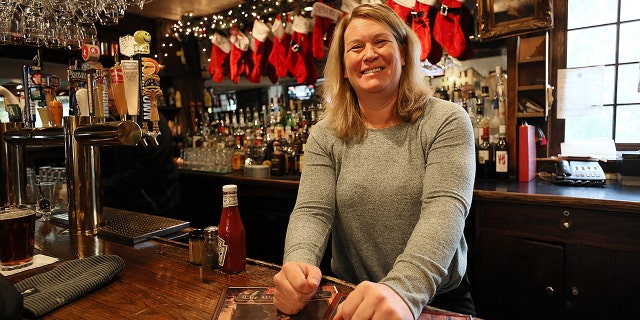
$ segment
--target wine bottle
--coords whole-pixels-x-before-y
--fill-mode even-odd
[[[476,177],[482,179],[489,179],[492,177],[493,169],[491,154],[491,145],[489,142],[489,136],[488,132],[489,128],[485,126],[482,133],[482,139],[481,143],[477,146],[476,169]]]
[[[237,189],[237,185],[224,185],[222,189],[223,193],[223,205],[220,223],[218,229],[218,239],[219,263],[221,271],[228,273],[237,273],[245,270],[246,264],[246,240],[245,231],[238,207]]]
[[[496,179],[507,180],[509,179],[508,164],[508,144],[506,140],[506,127],[503,125],[499,125],[499,137],[497,142],[494,148],[494,154],[493,158],[495,162],[495,170],[494,175]]]

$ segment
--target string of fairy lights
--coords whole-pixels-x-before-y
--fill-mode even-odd
[[[252,27],[254,19],[260,19],[266,22],[273,22],[277,15],[309,14],[311,7],[315,1],[311,0],[277,0],[273,1],[255,0],[246,0],[237,6],[212,15],[213,16],[196,17],[191,13],[187,13],[182,16],[181,20],[175,23],[171,29],[165,36],[170,37],[172,36],[181,39],[190,36],[194,36],[198,38],[210,38],[216,32],[227,34],[229,29],[234,26],[241,30]],[[325,0],[324,3],[331,4],[335,6],[337,1],[329,1]]]
[[[155,57],[161,59],[179,49],[179,43],[189,38],[196,38],[203,48],[202,57],[208,57],[208,48],[215,32],[228,36],[232,26],[236,26],[239,30],[250,31],[255,20],[259,19],[266,23],[273,23],[279,14],[282,22],[298,14],[309,16],[313,3],[320,1],[339,9],[343,0],[245,0],[236,6],[208,16],[194,16],[191,12],[183,14],[180,20],[173,24],[165,34],[158,52]]]

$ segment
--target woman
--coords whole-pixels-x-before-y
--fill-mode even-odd
[[[460,106],[432,97],[432,90],[424,80],[419,61],[420,45],[416,36],[388,6],[377,4],[365,4],[357,7],[337,25],[325,69],[324,98],[326,102],[325,118],[315,126],[307,142],[305,152],[305,169],[301,177],[297,201],[288,225],[283,268],[274,278],[276,290],[275,304],[284,313],[298,313],[317,289],[322,275],[318,267],[331,231],[332,239],[332,271],[340,278],[358,284],[339,308],[337,319],[415,319],[436,294],[445,293],[458,287],[465,275],[467,247],[463,233],[472,198],[475,164],[473,133],[468,116]],[[474,314],[473,303],[467,289],[451,298],[460,302],[440,306],[450,310]]]

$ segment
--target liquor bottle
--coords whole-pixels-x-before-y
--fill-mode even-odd
[[[282,143],[278,140],[273,140],[273,149],[271,155],[271,167],[270,171],[272,176],[283,176],[285,172],[286,168],[286,157],[285,153],[282,149]]]
[[[175,94],[175,107],[178,108],[182,108],[182,99],[180,91],[176,91]]]
[[[470,99],[471,103],[475,103],[475,118],[476,126],[479,128],[489,127],[489,119],[485,114],[484,104],[482,99],[478,99],[475,95],[476,94],[472,91],[471,93],[472,99]],[[480,135],[478,142],[478,143],[482,143],[481,142],[482,137]]]
[[[451,97],[452,97],[452,102],[456,103],[457,104],[462,105],[462,103],[463,97],[461,88],[454,83],[454,89],[453,89]]]
[[[261,134],[261,129],[262,131],[263,126],[261,122],[261,118],[259,114],[259,112],[257,108],[253,109],[253,113],[252,126],[251,127],[254,132],[256,135]],[[262,105],[262,110],[266,109],[266,105]]]
[[[490,119],[489,123],[489,127],[490,143],[494,144],[497,143],[499,136],[499,129],[502,120],[499,115],[499,99],[496,95],[496,98],[492,100],[492,112],[493,116]]]
[[[256,164],[262,164],[265,158],[266,146],[263,139],[261,135],[257,135],[252,146],[249,147],[251,147],[251,151],[253,162]]]
[[[495,114],[494,115],[493,104],[493,100],[489,92],[489,87],[485,85],[481,87],[481,94],[479,98],[480,99],[482,99],[482,101],[484,108],[484,116],[488,118],[490,120],[495,116],[493,115],[497,116],[497,109]]]
[[[476,177],[482,179],[487,179],[491,178],[494,168],[492,164],[491,151],[491,146],[489,142],[488,127],[484,127],[482,130],[482,142],[478,145],[477,149],[476,166]]]
[[[494,154],[493,158],[495,163],[495,167],[494,178],[502,180],[509,180],[508,163],[508,144],[506,140],[506,126],[500,124],[499,129],[499,138],[494,148]]]
[[[235,140],[236,142],[233,150],[231,162],[231,166],[233,171],[238,171],[242,170],[244,166],[245,154],[243,146],[241,141],[241,137],[236,135]]]
[[[223,205],[220,223],[218,229],[218,239],[219,263],[221,271],[228,273],[236,273],[244,271],[246,266],[246,240],[245,231],[238,207],[237,190],[237,185],[224,185],[222,189],[223,193]]]
[[[261,164],[264,165],[268,165],[270,168],[272,164],[271,159],[273,151],[273,142],[274,142],[271,131],[267,130],[265,134],[263,139],[264,151],[263,159]]]
[[[298,147],[296,139],[297,139],[297,134],[295,134],[296,138],[294,140],[290,134],[288,137],[288,146],[285,152],[286,159],[286,175],[295,175],[299,174],[298,157]]]
[[[506,81],[506,77],[504,74],[501,66],[496,66],[496,93],[498,100],[499,106],[498,110],[498,114],[500,119],[500,124],[505,126],[506,119],[507,97],[506,85],[507,85]]]

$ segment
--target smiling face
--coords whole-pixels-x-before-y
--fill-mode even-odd
[[[147,31],[141,30],[139,30],[134,33],[134,41],[135,39],[136,43],[141,44],[150,43],[151,41],[151,36]]]
[[[396,95],[403,66],[405,62],[404,50],[398,43],[390,31],[382,24],[373,20],[356,18],[351,21],[344,32],[344,65],[345,69],[344,77],[348,79],[360,99],[366,95]]]

